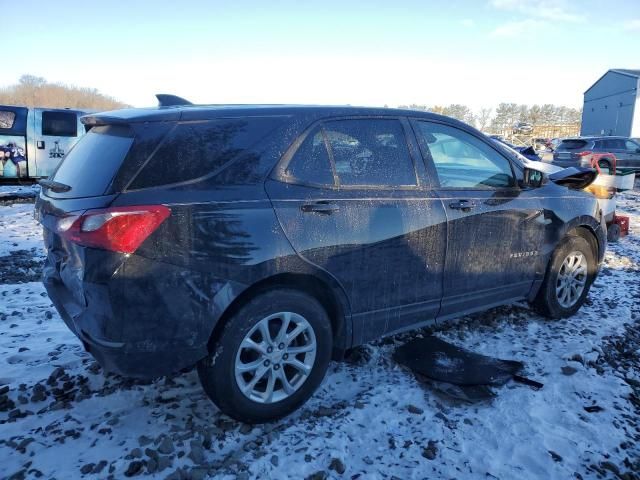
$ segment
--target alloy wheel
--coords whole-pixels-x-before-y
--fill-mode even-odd
[[[268,404],[278,402],[289,397],[301,387],[308,377],[314,365],[317,349],[316,337],[311,324],[302,316],[292,312],[278,312],[263,318],[247,333],[240,345],[235,359],[235,378],[240,391],[248,398],[255,402]]]
[[[582,294],[585,288],[587,279],[587,261],[585,255],[579,251],[572,251],[565,259],[562,264],[558,273],[556,284],[556,296],[559,304],[564,308],[570,308],[574,306]]]

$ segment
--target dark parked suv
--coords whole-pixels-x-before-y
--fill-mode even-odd
[[[582,305],[605,252],[605,231],[595,197],[579,190],[595,173],[574,170],[546,175],[527,167],[527,160],[495,144],[478,131],[456,120],[430,113],[374,108],[285,106],[180,106],[112,111],[83,118],[90,130],[43,185],[36,207],[48,253],[43,283],[66,324],[105,368],[129,376],[152,377],[196,366],[205,391],[224,413],[246,422],[266,421],[286,415],[309,398],[323,379],[329,361],[352,347],[388,335],[518,300],[529,300],[541,314],[554,318],[572,315]]]
[[[592,154],[599,154],[610,153],[614,155],[616,159],[603,157],[598,160],[598,164],[600,168],[606,171],[611,171],[615,164],[616,167],[631,167],[640,168],[640,144],[636,140],[624,137],[580,137],[576,138],[568,138],[561,141],[554,152],[553,159],[553,163],[559,166],[583,166],[587,167],[591,166]]]

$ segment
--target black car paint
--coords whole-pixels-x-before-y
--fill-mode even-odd
[[[466,191],[441,189],[427,152],[414,135],[410,123],[417,120],[443,122],[490,142],[478,131],[460,122],[434,114],[385,109],[338,107],[225,107],[135,109],[88,117],[88,124],[144,122],[171,122],[258,115],[277,118],[277,128],[264,143],[221,170],[190,182],[128,191],[115,179],[110,188],[125,190],[94,197],[75,199],[42,191],[35,210],[43,225],[48,255],[44,282],[53,302],[70,329],[80,337],[87,349],[108,369],[131,376],[150,377],[185,369],[208,354],[212,334],[236,304],[254,291],[275,284],[304,287],[320,297],[329,310],[334,330],[336,354],[377,337],[536,295],[552,251],[567,231],[580,225],[591,231],[598,246],[598,261],[604,256],[605,240],[597,203],[592,196],[547,182],[539,188],[519,187],[493,191]],[[279,173],[297,139],[319,121],[331,118],[372,116],[402,118],[420,185],[411,189],[357,188],[321,189],[313,186],[282,182]],[[65,214],[109,206],[159,204],[170,206],[172,215],[130,256],[77,246],[53,233],[55,219]],[[327,212],[302,211],[301,206],[319,202],[334,204],[338,209]],[[466,200],[476,205],[471,210],[453,209],[451,204]],[[522,180],[522,167],[511,160],[516,178]]]

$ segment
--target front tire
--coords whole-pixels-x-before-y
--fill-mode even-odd
[[[543,283],[533,303],[533,307],[542,315],[552,319],[565,318],[571,316],[577,312],[584,302],[588,294],[589,289],[595,277],[597,267],[594,253],[587,240],[580,236],[570,235],[563,239],[552,255]]]
[[[614,243],[619,241],[621,236],[621,229],[619,225],[615,223],[613,223],[607,227],[607,241],[610,243]]]
[[[277,289],[261,293],[252,298],[231,316],[213,345],[212,353],[198,364],[198,372],[201,383],[206,393],[222,412],[237,420],[247,423],[260,423],[275,420],[289,414],[308,400],[324,378],[331,357],[332,343],[332,334],[330,321],[325,310],[317,300],[306,293],[290,289]]]

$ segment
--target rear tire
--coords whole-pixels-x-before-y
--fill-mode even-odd
[[[277,289],[261,293],[251,299],[231,316],[213,345],[212,352],[208,357],[198,363],[198,375],[206,393],[222,412],[235,419],[247,423],[260,423],[275,420],[288,415],[309,399],[323,380],[331,357],[332,345],[332,334],[330,320],[324,308],[315,298],[300,291],[289,289]]]
[[[594,252],[586,239],[577,235],[569,235],[562,240],[554,252],[548,266],[543,283],[532,305],[537,312],[544,316],[552,319],[565,318],[575,314],[583,304],[588,294],[589,289],[595,277],[597,265]]]

